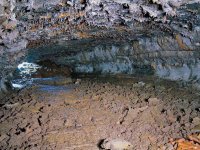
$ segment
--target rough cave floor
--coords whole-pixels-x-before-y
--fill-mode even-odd
[[[172,142],[176,139],[183,138],[195,131],[195,126],[198,125],[200,118],[200,96],[198,92],[194,90],[185,88],[180,88],[176,83],[172,82],[148,79],[124,78],[120,77],[116,78],[111,77],[107,78],[83,78],[79,84],[71,84],[62,86],[48,85],[40,85],[42,84],[33,85],[15,93],[4,99],[4,103],[2,102],[0,108],[0,149],[26,149],[30,150],[47,149],[60,150],[64,149],[75,150],[90,150],[101,149],[101,143],[103,139],[123,139],[130,142],[136,150],[170,150],[177,149],[177,144]]]

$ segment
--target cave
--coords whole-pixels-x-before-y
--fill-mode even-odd
[[[122,1],[118,0],[0,0],[0,7],[0,142],[0,150],[19,150],[23,149],[34,150],[121,150],[200,150],[200,28],[200,0],[126,0]]]

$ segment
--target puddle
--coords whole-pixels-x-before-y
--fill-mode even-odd
[[[73,84],[70,85],[60,86],[44,85],[40,85],[39,87],[39,90],[45,92],[54,92],[52,93],[61,92],[69,92],[73,90],[76,86]]]

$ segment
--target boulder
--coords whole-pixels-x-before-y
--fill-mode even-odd
[[[131,143],[126,141],[122,139],[114,139],[108,140],[110,139],[105,139],[102,144],[101,146],[103,149],[110,150],[133,150],[134,147],[133,146]]]

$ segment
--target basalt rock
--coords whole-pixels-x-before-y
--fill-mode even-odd
[[[53,44],[54,47],[69,47],[66,43],[67,40],[76,39],[107,39],[104,43],[109,43],[109,40],[122,41],[128,43],[128,50],[120,51],[121,54],[117,54],[117,59],[111,55],[112,48],[106,53],[102,53],[108,63],[97,63],[104,60],[95,61],[96,67],[92,67],[83,62],[79,63],[83,58],[71,58],[74,52],[69,56],[70,51],[66,51],[61,49],[57,51],[57,55],[63,55],[58,60],[64,62],[66,59],[65,65],[69,64],[75,66],[74,70],[80,70],[77,67],[86,72],[100,72],[108,69],[104,66],[112,66],[118,70],[118,64],[123,63],[123,68],[122,73],[127,72],[128,69],[131,73],[135,72],[129,68],[137,68],[148,71],[148,67],[162,77],[177,79],[181,73],[181,78],[186,79],[194,77],[187,73],[182,72],[192,70],[195,77],[198,81],[199,55],[200,43],[199,39],[200,31],[200,5],[199,0],[193,0],[189,1],[183,0],[127,0],[123,1],[119,0],[90,0],[86,1],[82,0],[52,0],[48,1],[44,0],[4,0],[0,2],[0,63],[0,79],[6,76],[16,68],[18,64],[24,60],[24,56],[30,55],[31,48],[35,48],[39,45],[44,45]],[[84,53],[81,49],[75,54],[80,55],[89,52],[85,50]],[[94,41],[91,41],[84,49],[89,49]],[[84,56],[87,61],[93,62],[88,56]],[[74,63],[68,63],[68,58],[72,59]],[[47,49],[48,53],[53,57],[52,52]],[[95,59],[93,53],[91,59]],[[85,64],[85,68],[80,66]],[[175,67],[180,66],[178,70]]]

